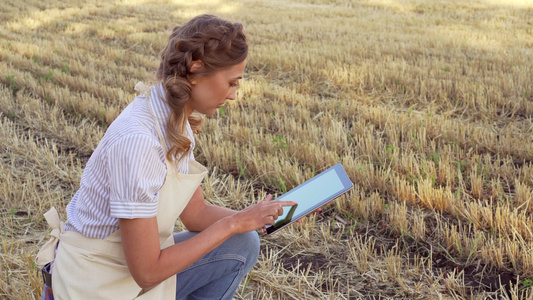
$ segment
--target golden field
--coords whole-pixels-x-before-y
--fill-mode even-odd
[[[2,233],[0,253],[0,299],[39,299],[42,285],[33,257],[48,238],[43,213],[53,206],[66,218],[65,208],[78,187],[84,165],[108,126],[135,96],[133,88],[138,81],[150,81],[171,28],[200,13],[212,13],[243,24],[250,40],[250,57],[237,102],[229,103],[206,121],[203,131],[197,138],[196,158],[211,170],[203,188],[207,201],[239,209],[261,200],[268,193],[280,194],[340,161],[356,186],[353,190],[319,213],[272,236],[263,237],[261,258],[237,293],[239,299],[533,299],[533,3],[526,0],[444,0],[434,1],[412,0],[240,0],[24,1],[3,1],[0,6],[0,209]]]

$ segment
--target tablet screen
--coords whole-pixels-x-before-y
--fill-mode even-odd
[[[267,233],[271,233],[295,221],[335,198],[339,196],[353,187],[353,183],[349,179],[341,165],[337,164],[279,197],[274,200],[296,201],[298,206],[292,211],[292,218],[286,218],[292,207],[284,207],[284,214],[279,217],[275,225],[267,227]]]

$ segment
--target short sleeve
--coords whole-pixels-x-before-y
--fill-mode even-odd
[[[145,135],[138,134],[125,137],[115,143],[110,147],[107,155],[110,186],[110,213],[112,217],[129,219],[138,218],[150,218],[156,216],[158,208],[159,192],[164,182],[166,175],[165,155],[160,143],[152,137]]]

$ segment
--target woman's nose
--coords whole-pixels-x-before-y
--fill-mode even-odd
[[[232,91],[227,95],[226,99],[231,100],[235,100],[236,98],[236,91]]]

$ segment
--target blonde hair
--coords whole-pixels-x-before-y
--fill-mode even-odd
[[[165,100],[171,108],[171,113],[167,125],[167,138],[173,145],[168,151],[166,155],[169,160],[176,158],[182,159],[191,149],[191,143],[186,133],[186,125],[188,120],[194,133],[199,133],[204,119],[199,115],[193,113],[187,117],[185,108],[192,91],[190,81],[194,78],[205,76],[210,76],[219,71],[241,63],[246,59],[248,52],[248,47],[242,24],[229,22],[212,15],[201,15],[192,19],[182,26],[178,26],[174,28],[169,38],[169,42],[161,54],[161,61],[156,73],[156,79],[162,82],[165,93]],[[201,72],[191,73],[192,61],[202,60],[204,67]]]

